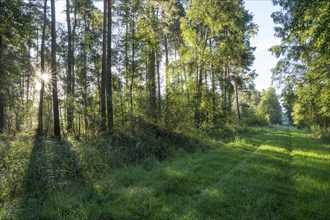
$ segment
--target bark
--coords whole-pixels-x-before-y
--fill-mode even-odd
[[[70,134],[72,131],[73,125],[74,109],[74,105],[73,101],[74,99],[73,95],[72,70],[73,63],[72,62],[73,55],[72,44],[72,32],[71,28],[70,9],[70,0],[66,0],[66,9],[68,36],[68,41],[67,62],[67,93],[68,97],[67,104],[68,102],[67,117],[67,129]]]
[[[134,16],[133,14],[132,31],[132,71],[131,75],[130,90],[130,112],[132,118],[134,112],[133,103],[133,88],[134,84],[135,70],[135,23]]]
[[[148,80],[149,87],[150,105],[150,109],[152,116],[155,116],[156,102],[156,82],[155,77],[156,73],[155,62],[155,52],[153,48],[151,48],[149,52],[149,57]]]
[[[108,22],[107,27],[108,25],[107,40],[107,47],[108,45],[107,52],[107,102],[108,122],[108,129],[111,134],[113,131],[113,116],[112,89],[112,73],[111,69],[112,63],[111,51],[112,31],[112,0],[109,0],[108,5]]]
[[[202,86],[203,82],[202,71],[203,71],[201,67],[199,67],[198,69],[197,67],[196,83],[196,87],[197,89],[195,97],[195,106],[194,119],[194,123],[197,128],[200,126],[201,122],[201,114],[200,110],[202,95]]]
[[[168,38],[166,34],[164,37],[165,56],[165,120],[167,125],[169,114],[169,104],[170,106],[169,100],[170,82],[170,77],[168,69],[169,69],[169,61],[168,44]]]
[[[168,96],[170,83],[170,79],[168,69],[169,60],[168,47],[168,39],[166,34],[164,37],[165,56],[165,65],[166,77],[165,75],[166,80],[165,91],[166,97]]]
[[[89,29],[89,25],[87,25],[87,21],[85,16],[84,23],[84,37],[83,56],[83,67],[82,71],[83,83],[83,104],[84,124],[85,128],[84,126],[85,135],[87,131],[89,126],[88,125],[88,108],[87,110],[88,102],[88,98],[87,87],[88,89],[87,83],[88,85],[87,76],[87,46],[86,48],[87,42],[87,30]]]
[[[157,86],[158,92],[157,90],[158,94],[158,112],[161,113],[161,92],[160,83],[161,85],[160,78],[160,58],[159,51],[157,51],[156,61],[157,63]]]
[[[61,136],[60,130],[59,109],[58,99],[57,86],[57,81],[56,60],[56,27],[55,6],[55,0],[51,0],[51,15],[52,19],[51,28],[51,39],[52,37],[51,46],[51,60],[52,80],[52,88],[53,104],[54,124],[54,133],[55,137],[60,138]]]
[[[212,92],[212,117],[214,118],[212,118],[214,125],[216,121],[215,120],[216,116],[215,118],[216,112],[216,96],[215,89],[216,91],[215,76],[213,60],[211,60],[211,76]],[[212,42],[211,38],[209,41],[211,54],[213,58]]]
[[[3,58],[3,39],[1,33],[0,34],[0,80],[1,78],[0,83],[0,133],[2,133],[4,129],[4,94],[3,82],[4,76],[3,66],[2,62]]]
[[[128,104],[129,106],[129,100],[127,99],[128,102],[126,106],[126,98],[130,96],[129,91],[129,61],[128,52],[129,48],[128,41],[129,23],[127,22],[125,26],[125,59],[125,107],[124,112],[126,112],[126,107]],[[125,16],[128,18],[129,14],[127,11]]]
[[[132,31],[132,70],[130,84],[129,92],[130,94],[130,111],[131,123],[131,127],[133,127],[133,116],[134,112],[133,99],[133,90],[135,74],[135,24],[134,15],[133,13]]]
[[[41,59],[41,74],[43,74],[45,70],[45,37],[47,13],[47,0],[45,0],[44,5],[43,19],[43,24],[41,40],[41,55],[40,53]],[[38,134],[42,134],[43,132],[43,107],[44,97],[45,83],[42,79],[41,84],[40,97],[39,102],[38,121],[38,125],[37,132]]]
[[[235,84],[235,92],[236,100],[237,114],[238,120],[241,120],[241,118],[239,104],[238,95],[239,97],[238,92],[238,86],[236,81]]]
[[[147,80],[149,89],[150,103],[150,109],[152,117],[156,117],[156,102],[157,98],[156,97],[156,51],[155,49],[156,45],[150,41],[149,46],[149,61],[148,76]],[[156,20],[155,10],[152,6],[150,11],[151,17],[151,27],[153,31],[156,31],[155,18]]]
[[[107,4],[108,0],[104,0],[104,7],[103,26],[103,37],[102,48],[103,52],[102,57],[102,64],[101,83],[101,95],[100,93],[101,99],[101,130],[104,131],[106,130],[106,68],[107,68],[106,64],[107,40],[106,41],[107,34],[106,36],[107,28]]]

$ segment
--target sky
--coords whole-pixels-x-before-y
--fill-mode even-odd
[[[258,35],[254,37],[251,41],[252,46],[256,47],[255,54],[255,62],[251,69],[255,69],[258,75],[258,76],[255,80],[256,88],[260,91],[267,88],[271,86],[271,69],[276,66],[277,60],[268,50],[271,46],[279,44],[281,39],[274,37],[274,29],[275,25],[271,17],[272,12],[280,11],[280,6],[273,6],[272,0],[245,0],[245,5],[246,9],[250,11],[254,16],[254,21],[258,26]]]
[[[280,43],[280,39],[275,37],[274,36],[274,29],[275,25],[271,17],[272,13],[280,10],[280,6],[274,6],[271,0],[245,0],[245,5],[246,9],[250,11],[254,16],[254,21],[258,26],[258,34],[251,41],[251,46],[256,47],[255,54],[255,59],[253,67],[252,65],[252,70],[255,69],[258,76],[255,80],[256,88],[257,90],[261,91],[271,86],[271,69],[276,66],[277,60],[268,50],[271,46],[276,45]],[[65,1],[56,1],[56,8],[57,12],[63,12],[65,9]],[[58,14],[57,19],[62,22],[65,22],[65,16],[63,13],[62,15]],[[98,7],[102,9],[102,2],[98,2]]]

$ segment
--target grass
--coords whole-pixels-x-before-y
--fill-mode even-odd
[[[111,153],[114,149],[106,142],[90,144],[84,144],[80,142],[66,141],[59,142],[31,138],[26,142],[27,137],[7,138],[0,139],[0,169],[1,173],[0,192],[0,219],[236,219],[329,219],[330,213],[330,146],[297,129],[284,127],[261,129],[244,135],[229,143],[222,143],[214,139],[205,140],[206,147],[201,147],[193,153],[182,152],[160,162],[156,156],[145,157],[141,162],[129,165],[122,164],[121,168],[113,168]]]

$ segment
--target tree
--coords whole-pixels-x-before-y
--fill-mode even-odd
[[[107,48],[107,11],[108,9],[107,4],[108,0],[104,0],[103,16],[103,30],[102,49],[102,63],[101,82],[101,88],[100,92],[101,102],[101,130],[104,131],[106,130],[106,73],[107,67],[106,63],[107,59],[106,60]]]
[[[42,30],[41,43],[41,53],[40,51],[41,61],[41,83],[40,98],[39,102],[38,119],[38,124],[37,133],[42,134],[43,132],[43,108],[44,98],[45,82],[42,76],[42,74],[45,74],[45,38],[46,32],[47,12],[47,0],[45,0],[44,3],[43,22]]]
[[[0,80],[0,133],[3,132],[4,128],[4,98],[3,85],[3,80]],[[0,35],[0,78],[3,79],[4,79],[3,62],[2,64],[3,56],[3,38],[1,32]]]
[[[271,87],[261,93],[261,98],[260,102],[258,106],[258,114],[262,116],[267,119],[268,122],[272,124],[281,124],[282,122],[281,117],[282,119],[282,113],[280,104],[277,97],[275,89]]]
[[[277,25],[275,29],[277,37],[281,38],[281,45],[274,46],[271,50],[280,59],[273,71],[273,79],[280,85],[288,114],[292,111],[293,119],[295,124],[307,127],[317,126],[325,130],[330,126],[329,102],[330,84],[329,70],[330,60],[330,44],[329,37],[330,27],[329,25],[330,1],[318,1],[298,0],[294,1],[284,0],[274,0],[273,3],[279,5],[284,9],[279,12],[275,12],[272,16],[274,21]]]
[[[119,121],[124,130],[127,125],[134,134],[144,121],[171,129],[183,127],[221,127],[235,117],[242,118],[246,116],[242,106],[249,102],[244,100],[249,92],[253,92],[251,80],[253,75],[249,68],[253,61],[253,49],[248,43],[255,30],[251,14],[244,9],[243,0],[223,1],[218,0],[196,1],[127,0],[119,1],[104,0],[104,11],[97,9],[93,0],[80,1],[66,0],[66,24],[56,24],[54,1],[51,2],[51,39],[46,22],[46,7],[33,7],[38,13],[39,23],[43,23],[41,35],[32,28],[27,37],[9,38],[6,31],[1,31],[2,43],[16,46],[4,52],[2,57],[1,74],[5,74],[5,79],[0,86],[5,96],[11,97],[4,106],[9,127],[13,127],[17,130],[32,123],[32,119],[26,119],[34,108],[33,102],[37,92],[31,87],[39,61],[34,59],[41,56],[41,73],[45,72],[45,68],[51,60],[52,82],[52,97],[48,95],[44,82],[40,92],[38,120],[38,131],[44,130],[46,135],[53,118],[55,136],[60,136],[60,126],[78,138],[82,135],[89,135],[101,131],[114,132],[114,122]],[[19,1],[7,1],[5,7],[14,7]],[[8,18],[5,23],[11,28],[16,25]],[[11,66],[3,60],[15,60],[17,64]],[[249,105],[249,111],[254,111],[254,105]],[[42,50],[38,49],[40,41]],[[37,56],[32,51],[38,51]]]
[[[32,28],[33,20],[31,10],[28,10],[29,5],[21,0],[16,1],[0,1],[0,18],[1,22],[0,29],[0,102],[0,133],[5,129],[5,114],[8,120],[9,118],[9,112],[5,113],[5,107],[9,105],[9,101],[14,105],[13,103],[18,104],[18,100],[12,100],[17,94],[9,99],[9,95],[10,87],[14,85],[13,81],[21,83],[20,87],[21,91],[20,96],[22,97],[28,93],[27,86],[22,86],[22,81],[24,81],[24,77],[8,77],[10,73],[16,72],[12,75],[20,75],[17,70],[21,67],[26,69],[25,74],[31,76],[30,59],[21,59],[20,55],[31,56],[28,54],[29,46],[31,49],[31,38],[29,38],[29,33]],[[16,114],[16,123],[18,129],[22,123],[21,116],[27,111],[19,111],[20,114]],[[17,65],[13,66],[9,63],[12,59],[17,60]],[[21,100],[20,106],[27,102],[27,98]],[[9,50],[7,49],[15,45],[15,47]],[[22,90],[27,89],[25,94]],[[12,108],[16,111],[18,108]],[[28,94],[26,97],[29,98]],[[8,105],[5,103],[8,102]]]
[[[107,31],[107,88],[107,101],[108,125],[108,129],[111,134],[113,131],[113,105],[112,86],[112,69],[111,71],[112,64],[111,53],[112,53],[111,49],[112,31],[112,0],[109,0],[108,5],[107,16],[107,26],[108,24]]]
[[[51,46],[51,58],[52,86],[53,105],[54,125],[54,133],[55,137],[60,138],[61,136],[60,128],[59,111],[58,95],[57,86],[57,80],[56,59],[56,26],[55,5],[55,0],[51,0],[51,39],[52,37]]]
[[[71,9],[70,4],[70,0],[66,0],[66,11],[67,27],[68,39],[67,60],[67,94],[68,98],[67,119],[67,131],[71,133],[73,128],[74,114],[74,85],[73,78],[74,80],[73,73],[73,49],[72,44],[73,40],[72,36],[71,23],[70,13]]]

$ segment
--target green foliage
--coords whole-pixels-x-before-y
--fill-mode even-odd
[[[275,28],[277,36],[281,38],[282,44],[272,48],[274,54],[281,59],[273,71],[273,77],[282,87],[284,100],[284,104],[288,114],[292,113],[294,124],[300,127],[320,127],[324,130],[328,130],[330,121],[329,112],[329,79],[329,56],[330,46],[328,38],[329,28],[328,21],[329,23],[330,3],[327,1],[317,1],[297,0],[293,2],[286,0],[274,0],[274,3],[283,7],[283,11],[272,14],[274,21],[279,26]]]
[[[265,119],[268,123],[273,124],[281,124],[282,122],[282,113],[280,104],[274,88],[270,88],[261,93],[261,98],[260,103],[259,103],[257,112],[258,116]]]

